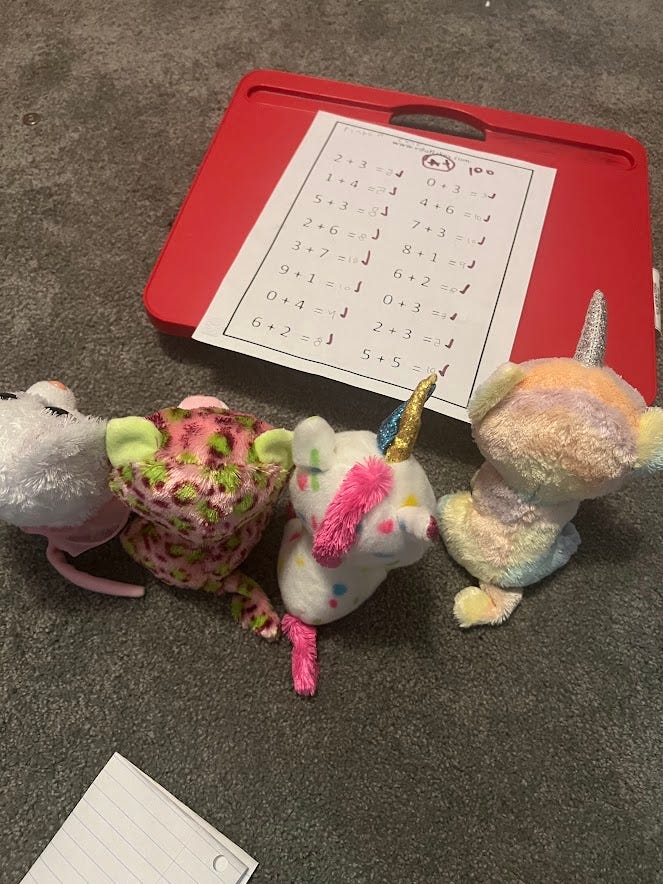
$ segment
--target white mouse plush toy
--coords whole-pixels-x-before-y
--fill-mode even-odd
[[[112,495],[109,489],[111,466],[106,453],[106,421],[79,413],[72,390],[57,381],[40,381],[23,392],[0,392],[0,519],[29,533],[45,536],[48,541],[47,558],[60,574],[76,585],[101,593],[134,597],[144,595],[143,587],[92,576],[76,569],[67,561],[66,554],[74,556],[104,543],[116,536],[124,527],[130,515],[128,507]]]

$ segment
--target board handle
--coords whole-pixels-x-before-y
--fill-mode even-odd
[[[393,116],[414,110],[417,114],[430,115],[457,121],[483,133],[482,141],[491,142],[494,137],[528,139],[602,152],[609,155],[626,168],[647,167],[646,149],[634,138],[625,133],[485,107],[462,104],[458,102],[329,80],[298,74],[259,69],[244,76],[238,85],[236,95],[267,104],[286,104],[294,110],[300,109],[323,110],[352,116],[359,112],[361,119],[388,125]],[[465,134],[453,135],[461,139],[472,137]]]
[[[452,107],[447,108],[436,105],[413,104],[399,107],[392,111],[389,118],[389,125],[419,132],[429,132],[474,140],[486,141],[486,134],[484,125],[478,117]]]

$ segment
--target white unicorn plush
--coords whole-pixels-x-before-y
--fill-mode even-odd
[[[377,435],[367,431],[335,432],[322,417],[310,417],[296,426],[292,438],[292,454],[295,470],[289,484],[294,516],[286,524],[278,564],[279,586],[287,613],[282,622],[283,631],[293,644],[292,667],[294,687],[298,694],[313,695],[317,684],[316,627],[336,620],[354,611],[373,594],[390,570],[418,562],[438,535],[435,517],[435,495],[422,467],[411,454],[419,431],[422,409],[435,384],[434,374],[420,383],[410,398],[384,422]]]

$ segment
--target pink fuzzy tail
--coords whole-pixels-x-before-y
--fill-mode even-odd
[[[289,639],[293,646],[291,662],[292,666],[292,674],[295,691],[300,695],[311,696],[316,692],[319,669],[317,660],[316,639],[317,632],[315,627],[305,623],[293,615],[287,614],[282,618],[282,632]]]

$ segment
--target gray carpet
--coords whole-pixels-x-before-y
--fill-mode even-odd
[[[662,615],[660,567],[663,530],[661,478],[583,506],[577,523],[584,545],[568,567],[535,589],[506,628],[463,633],[451,622],[451,598],[467,579],[440,548],[417,568],[395,573],[369,605],[321,634],[322,687],[313,702],[299,700],[290,689],[289,646],[264,644],[232,624],[224,601],[164,588],[152,580],[140,603],[101,598],[66,586],[44,562],[41,541],[4,526],[0,531],[2,598],[2,732],[1,881],[18,882],[113,751],[121,752],[260,860],[256,884],[267,882],[654,882],[663,880]],[[321,407],[335,427],[376,426],[391,404],[387,399],[155,333],[142,310],[141,290],[238,78],[254,67],[272,67],[450,98],[628,131],[649,148],[655,256],[663,259],[661,108],[663,9],[659,1],[483,0],[302,0],[288,4],[269,0],[139,0],[135,2],[8,0],[1,13],[0,160],[3,343],[0,366],[2,388],[22,388],[40,378],[57,376],[77,389],[82,410],[107,416],[147,412],[194,392],[215,393],[278,424],[290,425]],[[417,449],[438,492],[463,487],[480,460],[464,425],[430,414]],[[273,563],[281,528],[277,519],[251,560],[251,571],[274,593]],[[141,580],[142,572],[115,547],[86,556],[88,568]],[[42,116],[33,128],[21,122],[29,111]]]

